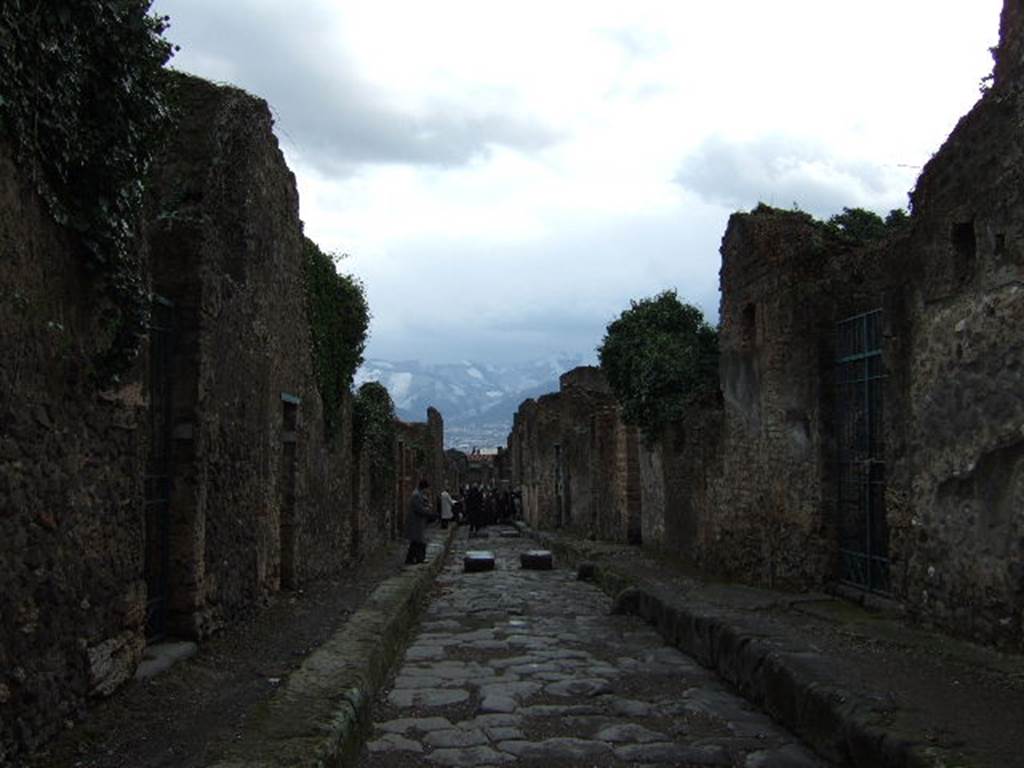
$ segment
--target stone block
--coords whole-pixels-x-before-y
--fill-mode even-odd
[[[489,551],[479,550],[477,551],[467,551],[463,559],[465,572],[478,572],[495,570],[495,558],[493,553]]]
[[[551,570],[553,567],[553,556],[551,552],[547,550],[531,550],[519,555],[522,569],[541,570]]]

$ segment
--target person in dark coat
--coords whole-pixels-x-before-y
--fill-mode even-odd
[[[430,485],[426,478],[420,480],[415,491],[411,495],[405,521],[405,534],[410,543],[405,562],[407,564],[425,563],[426,547],[426,542],[425,538],[427,525],[433,517],[427,491]]]

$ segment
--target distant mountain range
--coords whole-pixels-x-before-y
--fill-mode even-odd
[[[408,361],[366,360],[355,376],[355,387],[367,381],[379,381],[388,389],[400,418],[410,421],[423,421],[428,407],[434,406],[444,417],[446,446],[466,450],[504,446],[512,424],[513,415],[523,400],[558,390],[558,381],[560,374],[588,362],[580,355],[561,355],[518,364],[493,364],[470,361],[448,364],[436,364]]]

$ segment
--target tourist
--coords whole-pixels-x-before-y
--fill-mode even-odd
[[[440,499],[441,507],[440,517],[442,529],[447,529],[450,521],[454,518],[453,507],[453,500],[446,487],[442,492]]]
[[[425,562],[426,550],[426,526],[433,517],[427,491],[430,486],[429,481],[424,478],[419,481],[417,487],[411,495],[405,522],[405,534],[409,541],[409,547],[405,561],[407,565],[416,564]]]

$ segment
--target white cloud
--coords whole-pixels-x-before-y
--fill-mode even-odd
[[[374,316],[368,353],[374,357],[504,360],[569,351],[590,354],[608,322],[633,299],[671,286],[715,317],[719,242],[730,210],[764,201],[827,215],[848,204],[885,209],[903,204],[916,173],[977,96],[977,83],[992,66],[986,49],[996,41],[1000,0],[863,0],[857,4],[799,0],[693,3],[674,0],[523,0],[513,3],[316,0],[288,4],[259,0],[158,0],[154,10],[172,15],[171,39],[184,46],[176,65],[215,79],[230,80],[268,99],[275,113],[283,147],[297,177],[306,231],[326,249],[353,254],[343,266],[364,278]]]

